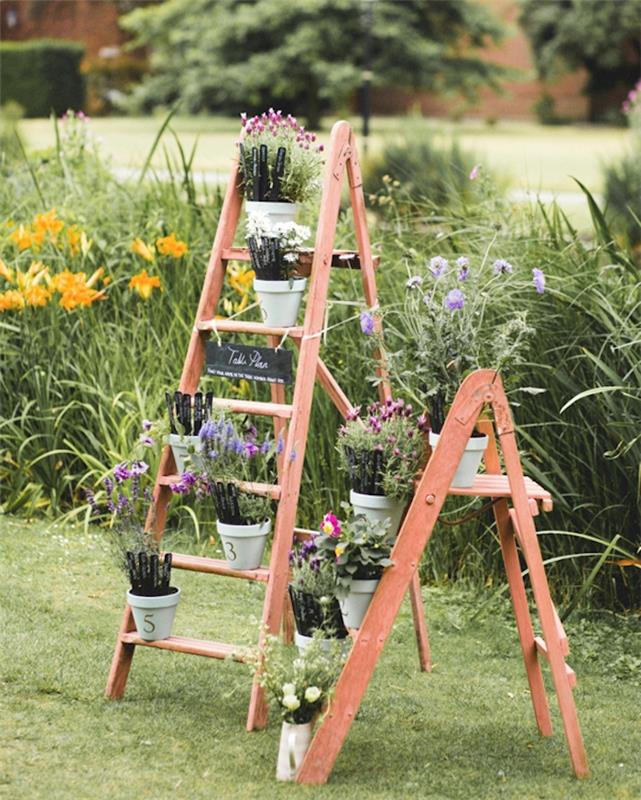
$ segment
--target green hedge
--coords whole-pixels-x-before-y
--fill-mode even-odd
[[[26,117],[46,117],[53,111],[59,116],[68,109],[79,110],[83,109],[85,97],[83,76],[80,71],[80,63],[84,53],[84,45],[72,41],[42,39],[23,42],[0,42],[0,82],[3,103],[12,100],[22,105]]]

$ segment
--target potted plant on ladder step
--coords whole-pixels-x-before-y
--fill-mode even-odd
[[[296,626],[295,643],[302,653],[316,634],[320,637],[324,647],[328,650],[333,640],[338,639],[344,642],[348,634],[342,619],[341,610],[336,594],[336,577],[333,563],[319,557],[315,535],[299,543],[290,553],[290,582],[288,588]],[[334,514],[326,514],[320,530],[340,530],[340,523]]]
[[[158,543],[145,528],[148,508],[154,508],[150,487],[144,485],[148,479],[148,464],[142,460],[120,463],[113,469],[113,475],[104,479],[105,504],[102,508],[93,492],[87,492],[87,497],[93,513],[108,518],[119,565],[128,576],[131,585],[127,595],[127,601],[132,611],[138,633],[142,639],[150,642],[170,637],[181,589],[171,586],[171,552],[161,556]]]
[[[391,345],[388,367],[396,382],[429,412],[431,428],[428,441],[433,448],[439,446],[440,436],[447,412],[462,381],[469,373],[478,369],[493,369],[501,373],[504,383],[509,382],[511,372],[523,360],[534,330],[528,323],[525,312],[518,309],[519,299],[533,288],[541,295],[545,289],[545,277],[540,269],[532,269],[532,277],[525,277],[508,261],[501,257],[492,261],[487,252],[482,262],[475,267],[466,256],[459,256],[453,264],[440,255],[432,257],[424,269],[407,277],[404,301],[386,308],[386,342]],[[488,437],[474,431],[467,445],[452,482],[453,487],[465,488],[472,486],[488,442]],[[493,297],[501,295],[501,307],[512,309],[509,316],[500,316],[493,307]],[[395,324],[395,317],[402,317],[402,325]],[[514,298],[511,304],[505,302],[506,296]]]
[[[335,527],[332,531],[321,533],[315,540],[319,557],[333,565],[336,582],[336,593],[340,600],[341,611],[345,625],[349,628],[359,628],[382,576],[384,569],[393,564],[390,556],[395,538],[389,527],[389,519],[369,519],[363,515],[357,515]]]
[[[247,243],[255,276],[253,284],[258,297],[265,324],[276,326],[290,326],[295,325],[307,278],[297,276],[296,269],[298,265],[300,248],[310,236],[309,227],[298,225],[294,222],[279,223],[272,227],[265,216],[257,214],[249,216],[247,224]]]
[[[239,143],[239,162],[248,215],[258,213],[266,217],[270,226],[294,221],[298,206],[314,196],[320,190],[320,178],[323,162],[323,145],[317,144],[315,134],[309,132],[292,116],[270,108],[267,112],[251,117],[241,113],[243,138]]]
[[[300,655],[280,642],[277,637],[266,635],[262,650],[250,653],[247,659],[255,679],[267,692],[277,704],[283,721],[278,752],[276,776],[278,780],[291,781],[295,779],[311,740],[314,722],[328,704],[333,689],[345,661],[345,655],[339,641],[335,640],[329,649],[324,647],[319,634],[314,636],[308,647]]]
[[[203,467],[201,476],[186,471],[171,488],[175,493],[186,494],[195,488],[199,496],[208,496],[213,500],[217,518],[217,530],[221,540],[225,557],[230,568],[238,570],[251,570],[259,567],[271,528],[272,504],[270,497],[258,495],[247,490],[246,485],[253,483],[273,484],[275,469],[275,457],[282,452],[283,444],[281,438],[276,443],[267,433],[261,440],[254,425],[237,426],[222,413],[217,419],[208,419],[201,428]]]
[[[198,391],[193,395],[177,391],[173,394],[165,392],[166,407],[168,412],[169,431],[164,440],[171,446],[178,474],[182,474],[188,469],[198,471],[203,469],[203,462],[201,454],[203,443],[199,435],[200,430],[206,419],[210,419],[213,402],[213,392],[203,393]]]
[[[361,407],[354,408],[347,417],[346,423],[339,428],[338,447],[341,468],[347,473],[350,483],[350,500],[355,514],[362,514],[373,520],[389,519],[391,535],[397,534],[404,509],[413,492],[413,483],[418,470],[423,466],[425,458],[424,432],[428,426],[424,416],[416,417],[411,406],[400,399],[396,401],[389,400],[385,403],[376,402],[369,405],[361,419]]]

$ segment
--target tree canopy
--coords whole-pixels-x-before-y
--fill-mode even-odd
[[[522,8],[520,22],[531,42],[538,70],[542,78],[553,77],[563,71],[585,68],[589,74],[585,89],[591,100],[591,119],[598,118],[602,103],[600,96],[620,86],[620,94],[634,85],[641,72],[641,0],[521,0]]]
[[[503,68],[478,58],[478,48],[501,37],[502,27],[486,8],[469,0],[263,0],[167,0],[161,4],[135,10],[122,19],[123,26],[134,34],[133,46],[147,46],[151,52],[151,74],[134,93],[133,99],[148,106],[180,100],[187,111],[216,110],[253,112],[269,105],[286,105],[288,110],[305,116],[313,126],[323,111],[345,104],[361,82],[365,63],[365,31],[368,13],[371,21],[370,47],[373,85],[460,91],[472,98],[481,86],[497,87]]]

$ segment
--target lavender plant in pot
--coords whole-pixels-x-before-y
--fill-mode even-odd
[[[292,222],[280,223],[271,227],[266,217],[258,214],[249,215],[247,226],[247,240],[252,266],[255,273],[254,288],[258,296],[262,314],[265,324],[276,326],[290,326],[295,324],[306,284],[306,278],[297,276],[296,272],[299,256],[298,252],[310,235],[310,229]]]
[[[262,650],[254,652],[247,659],[256,680],[276,703],[282,718],[282,723],[276,774],[278,780],[291,781],[295,778],[311,741],[314,722],[328,703],[333,689],[344,663],[345,657],[339,639],[332,642],[329,649],[324,647],[320,631],[301,655],[289,647],[283,646],[275,636],[266,636]]]
[[[171,586],[171,553],[161,556],[157,542],[145,528],[148,508],[154,508],[150,487],[145,485],[148,479],[148,465],[145,461],[121,462],[113,469],[113,475],[104,479],[105,506],[101,506],[92,492],[87,492],[88,500],[94,514],[108,518],[118,562],[129,578],[131,585],[127,595],[127,601],[132,611],[137,630],[141,638],[148,641],[164,639],[170,636],[181,589]]]
[[[258,213],[266,216],[270,226],[294,221],[299,203],[305,202],[316,194],[320,188],[320,178],[323,162],[323,145],[317,144],[315,134],[308,132],[292,115],[283,116],[282,112],[270,108],[267,112],[251,117],[241,113],[242,139],[239,143],[239,161],[248,215]]]
[[[295,642],[301,652],[310,644],[316,632],[321,638],[326,649],[334,638],[344,640],[349,635],[343,622],[339,603],[336,594],[336,579],[334,565],[331,561],[319,557],[315,540],[315,536],[299,544],[290,554],[290,571],[291,577],[288,589],[293,609],[296,627]],[[326,514],[320,530],[340,530],[340,523],[334,514]]]
[[[269,497],[257,495],[247,490],[246,483],[274,483],[275,456],[282,451],[282,439],[275,443],[268,434],[260,441],[254,425],[237,426],[222,414],[216,419],[208,419],[201,428],[200,437],[202,442],[203,470],[200,476],[187,472],[170,488],[175,492],[187,495],[194,487],[200,496],[206,495],[213,499],[217,517],[217,529],[229,567],[238,570],[254,569],[260,566],[267,539],[271,531],[272,502]]]
[[[334,527],[332,531],[321,533],[315,540],[319,557],[333,564],[336,577],[336,593],[339,598],[344,623],[349,628],[359,628],[365,615],[385,568],[393,564],[390,556],[394,541],[394,536],[389,529],[389,520],[370,519],[363,515],[357,515],[340,525]]]
[[[206,395],[201,392],[197,392],[192,395],[178,391],[172,395],[166,391],[165,397],[168,414],[169,433],[165,435],[165,442],[171,446],[178,474],[182,474],[188,469],[197,471],[202,469],[203,464],[201,453],[203,445],[199,432],[203,424],[211,415],[213,400],[213,393],[209,391]]]
[[[533,329],[528,323],[526,312],[519,310],[519,298],[534,288],[540,295],[545,289],[545,277],[540,269],[533,269],[530,277],[525,276],[503,257],[492,261],[487,252],[482,262],[475,268],[466,256],[460,256],[453,264],[441,256],[432,257],[424,268],[409,276],[403,302],[386,309],[386,340],[391,346],[389,368],[396,382],[429,413],[431,428],[428,441],[433,448],[439,446],[440,434],[448,410],[463,379],[476,369],[492,369],[500,372],[507,385],[526,355]],[[475,431],[468,443],[451,485],[463,488],[472,485],[488,442],[487,437]]]
[[[390,534],[397,534],[404,509],[413,492],[413,481],[425,458],[425,445],[423,433],[427,424],[424,417],[415,417],[412,406],[401,400],[390,400],[385,403],[375,402],[368,406],[362,420],[359,416],[361,410],[358,406],[348,417],[346,424],[340,427],[338,435],[338,448],[341,468],[347,473],[350,483],[350,501],[356,514],[363,514],[373,520],[390,520]]]

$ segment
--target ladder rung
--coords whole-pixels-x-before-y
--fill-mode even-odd
[[[184,653],[199,655],[206,657],[222,659],[231,658],[236,661],[243,662],[245,658],[241,651],[241,647],[224,643],[177,636],[172,636],[162,640],[152,641],[143,640],[135,631],[122,634],[120,639],[124,643],[150,647]]]
[[[294,538],[301,540],[305,540],[318,535],[319,531],[303,528],[298,528],[294,527]]]
[[[199,572],[216,574],[224,576],[240,578],[257,581],[267,581],[269,577],[269,568],[261,567],[251,570],[238,570],[230,568],[227,561],[223,560],[197,556],[186,554],[172,553],[172,568],[181,569]]]
[[[335,268],[343,268],[360,269],[361,267],[359,255],[353,251],[342,249],[334,249],[332,255],[332,259],[331,266]],[[222,260],[245,261],[250,261],[249,250],[245,247],[232,247],[222,251]],[[304,275],[305,267],[310,268],[314,253],[313,249],[301,249],[300,251],[304,268],[300,270]],[[372,264],[374,269],[378,268],[380,264],[380,256],[372,256]]]
[[[280,499],[281,491],[281,485],[273,484],[256,483],[239,481],[237,484],[240,489],[248,493],[264,496],[268,496],[276,500]],[[169,486],[172,484],[179,483],[181,476],[177,474],[171,474],[158,477],[158,484],[165,486]]]
[[[549,661],[549,655],[546,643],[542,637],[536,636],[534,642],[538,652],[542,655]],[[577,684],[576,674],[572,668],[566,663],[564,663],[565,670],[571,689]]]
[[[454,495],[500,497],[511,497],[511,491],[507,475],[486,474],[476,475],[472,487],[458,488],[451,486],[447,493]],[[552,498],[550,493],[530,478],[524,478],[527,497],[541,502],[545,511],[552,510]]]
[[[225,398],[213,398],[213,408],[225,411],[248,414],[252,414],[276,417],[287,419],[292,417],[293,407],[291,404],[284,404],[269,402],[249,401]]]
[[[287,335],[292,338],[301,338],[304,332],[302,326],[287,327],[267,326],[262,323],[227,319],[212,319],[200,321],[197,325],[198,330],[203,331],[211,331],[215,330],[219,332],[232,333],[240,333],[281,336]]]

